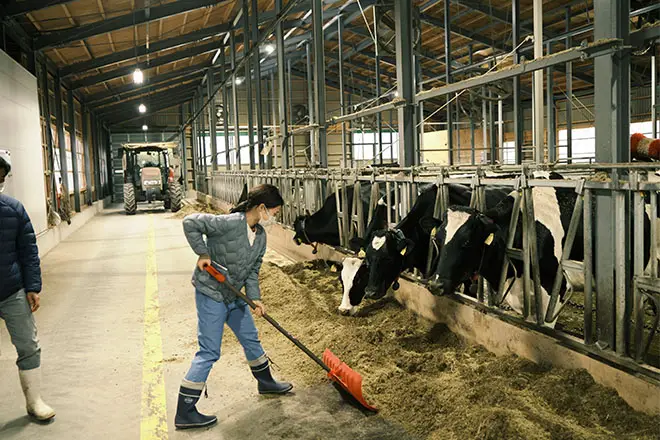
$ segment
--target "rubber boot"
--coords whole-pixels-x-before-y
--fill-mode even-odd
[[[259,394],[285,394],[292,390],[293,386],[291,383],[278,381],[273,378],[270,369],[269,361],[268,358],[265,362],[259,365],[250,367],[253,375],[258,380],[258,390]]]
[[[184,379],[180,388],[175,419],[175,428],[180,429],[198,428],[211,425],[217,422],[217,417],[204,415],[198,412],[196,405],[200,398],[206,383],[197,383],[188,381]]]
[[[40,395],[41,381],[41,371],[39,367],[35,369],[27,370],[19,370],[19,375],[21,384],[26,400],[26,410],[29,415],[40,421],[47,421],[51,419],[55,416],[55,412],[51,407],[44,403]]]

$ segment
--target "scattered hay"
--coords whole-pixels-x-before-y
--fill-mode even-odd
[[[181,210],[171,216],[171,218],[182,219],[189,215],[196,213],[208,213],[220,215],[226,213],[216,208],[210,204],[203,204],[199,202],[195,201],[186,201],[183,206]]]
[[[622,438],[659,439],[660,417],[652,417],[633,411],[613,390],[597,385],[586,371],[548,368],[514,356],[497,357],[480,346],[468,344],[442,325],[434,325],[421,319],[392,300],[378,302],[378,309],[359,318],[340,316],[336,310],[341,298],[341,288],[337,273],[330,272],[324,261],[294,264],[283,269],[266,263],[261,271],[261,284],[265,303],[273,317],[317,354],[328,348],[364,377],[363,388],[368,401],[378,407],[384,417],[403,426],[414,436],[429,439],[590,439]],[[326,380],[324,372],[267,323],[258,320],[264,345],[279,366],[278,376],[295,382],[297,386],[309,386]]]

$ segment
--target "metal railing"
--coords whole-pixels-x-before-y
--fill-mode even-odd
[[[430,167],[371,169],[314,169],[234,171],[213,173],[209,178],[211,195],[232,202],[237,201],[245,183],[249,188],[260,183],[270,183],[279,187],[286,202],[282,211],[282,224],[291,227],[297,216],[318,211],[330,194],[346,193],[352,184],[355,201],[349,206],[346,198],[335,197],[341,246],[347,249],[350,238],[364,235],[365,228],[363,207],[359,197],[362,185],[371,185],[369,208],[371,213],[382,193],[380,189],[384,186],[389,226],[393,227],[410,211],[422,185],[437,184],[438,188],[434,213],[438,219],[449,204],[447,184],[462,184],[472,187],[472,207],[485,209],[485,190],[489,185],[512,186],[515,205],[507,246],[508,261],[516,258],[523,261],[523,317],[513,317],[501,309],[507,292],[503,281],[499,286],[488,286],[482,280],[476,298],[458,293],[460,300],[493,310],[499,316],[564,339],[570,345],[659,380],[660,376],[656,369],[660,353],[649,353],[657,331],[660,309],[660,279],[658,275],[658,233],[656,221],[660,183],[647,180],[659,166],[636,163],[624,164],[571,164],[554,166],[552,170],[564,174],[565,180],[553,180],[534,177],[534,170],[548,170],[548,166],[450,167]],[[630,274],[628,279],[617,278],[612,308],[614,322],[609,323],[614,329],[616,339],[626,341],[625,353],[615,353],[615,347],[598,344],[599,320],[593,321],[598,309],[598,290],[594,282],[594,241],[593,201],[597,192],[599,196],[606,194],[615,200],[616,237],[623,245],[616,246],[615,271],[620,274]],[[533,188],[568,188],[576,192],[576,201],[562,247],[562,256],[554,281],[547,310],[543,313],[541,305],[541,291],[534,215]],[[568,304],[581,309],[582,333],[581,343],[576,346],[575,333],[543,327],[545,323],[560,319]],[[560,301],[561,282],[575,272],[581,272],[585,279],[582,304],[571,302],[575,292],[568,291]],[[650,263],[644,266],[644,216],[649,209],[651,214],[650,231]],[[523,249],[513,249],[513,236],[520,216],[522,221]],[[644,301],[653,303],[658,311],[652,324],[645,321]],[[584,248],[584,261],[568,260],[572,247],[580,245]],[[593,170],[600,171],[618,170],[619,178],[611,182]],[[582,221],[584,243],[576,243],[577,231]],[[634,267],[626,270],[626,258],[633,257]],[[406,275],[417,281],[424,281],[419,273]],[[627,236],[626,223],[635,232],[631,238]],[[506,273],[509,263],[505,263],[501,273]],[[632,209],[627,210],[627,200],[631,200]]]

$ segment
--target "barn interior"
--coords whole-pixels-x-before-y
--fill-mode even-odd
[[[0,438],[205,439],[451,439],[660,438],[660,280],[658,275],[660,162],[659,105],[660,3],[643,0],[99,0],[0,0],[0,128],[0,158],[10,163],[0,200],[17,199],[29,215],[38,246],[42,282],[41,308],[34,312],[42,354],[41,395],[58,414],[44,421],[27,414],[17,361],[17,338],[2,295],[10,277],[0,280],[0,381]],[[259,277],[267,312],[319,357],[327,347],[360,376],[365,399],[379,411],[370,411],[264,319],[254,318],[276,376],[294,383],[294,393],[278,398],[260,396],[238,339],[228,330],[199,408],[218,417],[216,425],[185,431],[175,425],[181,381],[198,349],[198,320],[192,276],[197,258],[184,234],[182,219],[197,213],[225,215],[261,183],[277,186],[284,202],[275,225],[266,227],[268,245]],[[435,289],[444,242],[434,234],[447,229],[451,205],[462,204],[487,215],[496,204],[489,197],[504,187],[515,217],[499,229],[506,239],[502,260],[485,262],[520,283],[487,281],[483,257],[465,286],[440,295]],[[403,234],[429,188],[435,191],[427,215],[435,220],[434,229],[418,226],[402,256],[414,246],[423,262],[400,267],[384,298],[364,298],[345,309],[350,258],[374,278],[372,220],[381,219],[383,232]],[[0,208],[0,250],[9,249],[10,225]],[[469,192],[466,204],[453,200],[455,184]],[[553,216],[560,221],[547,238],[542,231]],[[12,266],[0,254],[0,275],[9,274]],[[558,264],[549,268],[544,257],[546,244]],[[512,290],[520,289],[520,308],[511,305]],[[537,196],[557,193],[550,207]]]

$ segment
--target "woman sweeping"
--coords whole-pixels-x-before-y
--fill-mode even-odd
[[[218,417],[203,415],[197,411],[196,405],[199,400],[213,365],[220,357],[222,337],[225,323],[230,327],[243,347],[249,366],[258,383],[258,393],[263,394],[285,394],[293,388],[292,384],[275,380],[271,375],[268,358],[262,346],[249,307],[203,269],[213,260],[227,268],[227,280],[238,289],[245,287],[245,294],[258,305],[254,313],[261,317],[266,311],[261,299],[258,277],[266,247],[266,234],[263,226],[274,223],[276,216],[284,202],[278,189],[271,185],[260,185],[250,190],[246,201],[242,202],[227,215],[195,214],[186,217],[183,222],[184,231],[191,248],[199,257],[193,277],[198,319],[198,337],[199,349],[180,387],[175,423],[176,428],[190,428],[207,426],[216,422]]]

